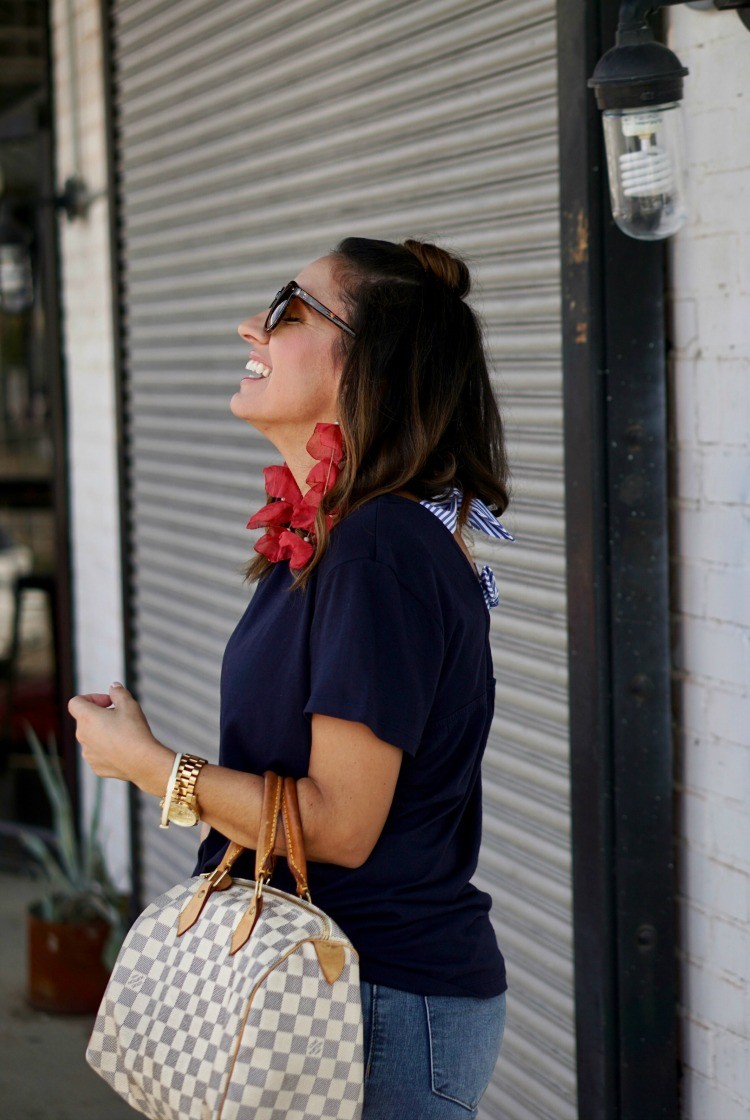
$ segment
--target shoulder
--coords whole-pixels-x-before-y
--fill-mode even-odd
[[[341,521],[331,534],[329,547],[319,566],[319,579],[324,582],[334,572],[347,565],[352,574],[356,571],[361,579],[375,580],[392,578],[432,613],[443,614],[453,601],[455,587],[472,574],[469,566],[449,531],[434,514],[417,502],[395,494],[387,494],[373,498]]]
[[[436,548],[452,543],[446,530],[431,513],[417,502],[394,494],[386,494],[373,498],[341,521],[331,534],[329,550],[324,562],[331,568],[341,563],[357,559],[370,560],[392,568],[402,574],[430,559]]]

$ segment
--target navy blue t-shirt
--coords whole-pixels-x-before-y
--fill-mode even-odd
[[[367,724],[378,737],[404,751],[392,806],[375,850],[357,869],[312,862],[308,866],[311,898],[343,928],[360,954],[361,979],[418,994],[493,997],[506,989],[504,965],[488,915],[492,899],[469,883],[477,864],[481,830],[481,762],[493,714],[495,686],[489,642],[489,617],[478,578],[450,532],[433,513],[408,498],[390,494],[371,500],[333,528],[329,548],[304,590],[292,590],[288,564],[280,561],[259,584],[225,651],[221,683],[220,765],[261,775],[267,768],[299,779],[308,773],[313,712]],[[226,838],[212,829],[200,848],[196,873],[216,867],[226,847]],[[244,853],[233,867],[238,876],[254,878],[254,853]],[[293,881],[283,860],[278,860],[274,886],[293,891]]]

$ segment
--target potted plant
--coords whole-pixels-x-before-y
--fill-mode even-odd
[[[43,896],[29,907],[27,931],[28,999],[32,1006],[45,1011],[71,1012],[92,1012],[97,1010],[114,961],[125,934],[126,923],[122,896],[118,892],[107,869],[100,839],[100,829],[103,780],[98,778],[94,804],[89,823],[80,842],[76,834],[73,811],[58,752],[53,737],[46,751],[34,731],[27,726],[28,741],[52,810],[54,840],[48,841],[28,829],[21,832],[21,840],[36,862],[47,888]]]

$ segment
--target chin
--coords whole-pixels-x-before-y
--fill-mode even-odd
[[[235,417],[244,421],[252,426],[261,434],[267,438],[271,438],[268,433],[273,424],[269,424],[258,416],[255,410],[251,410],[248,406],[248,401],[242,398],[241,394],[237,391],[232,397],[230,401],[230,411]]]
[[[234,416],[252,423],[253,419],[252,414],[255,410],[249,406],[249,401],[243,397],[241,391],[237,391],[232,396],[229,404],[230,410]]]

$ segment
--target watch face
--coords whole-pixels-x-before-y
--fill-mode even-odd
[[[169,820],[176,825],[187,827],[197,824],[199,819],[197,814],[187,803],[178,801],[171,806],[169,814]]]

